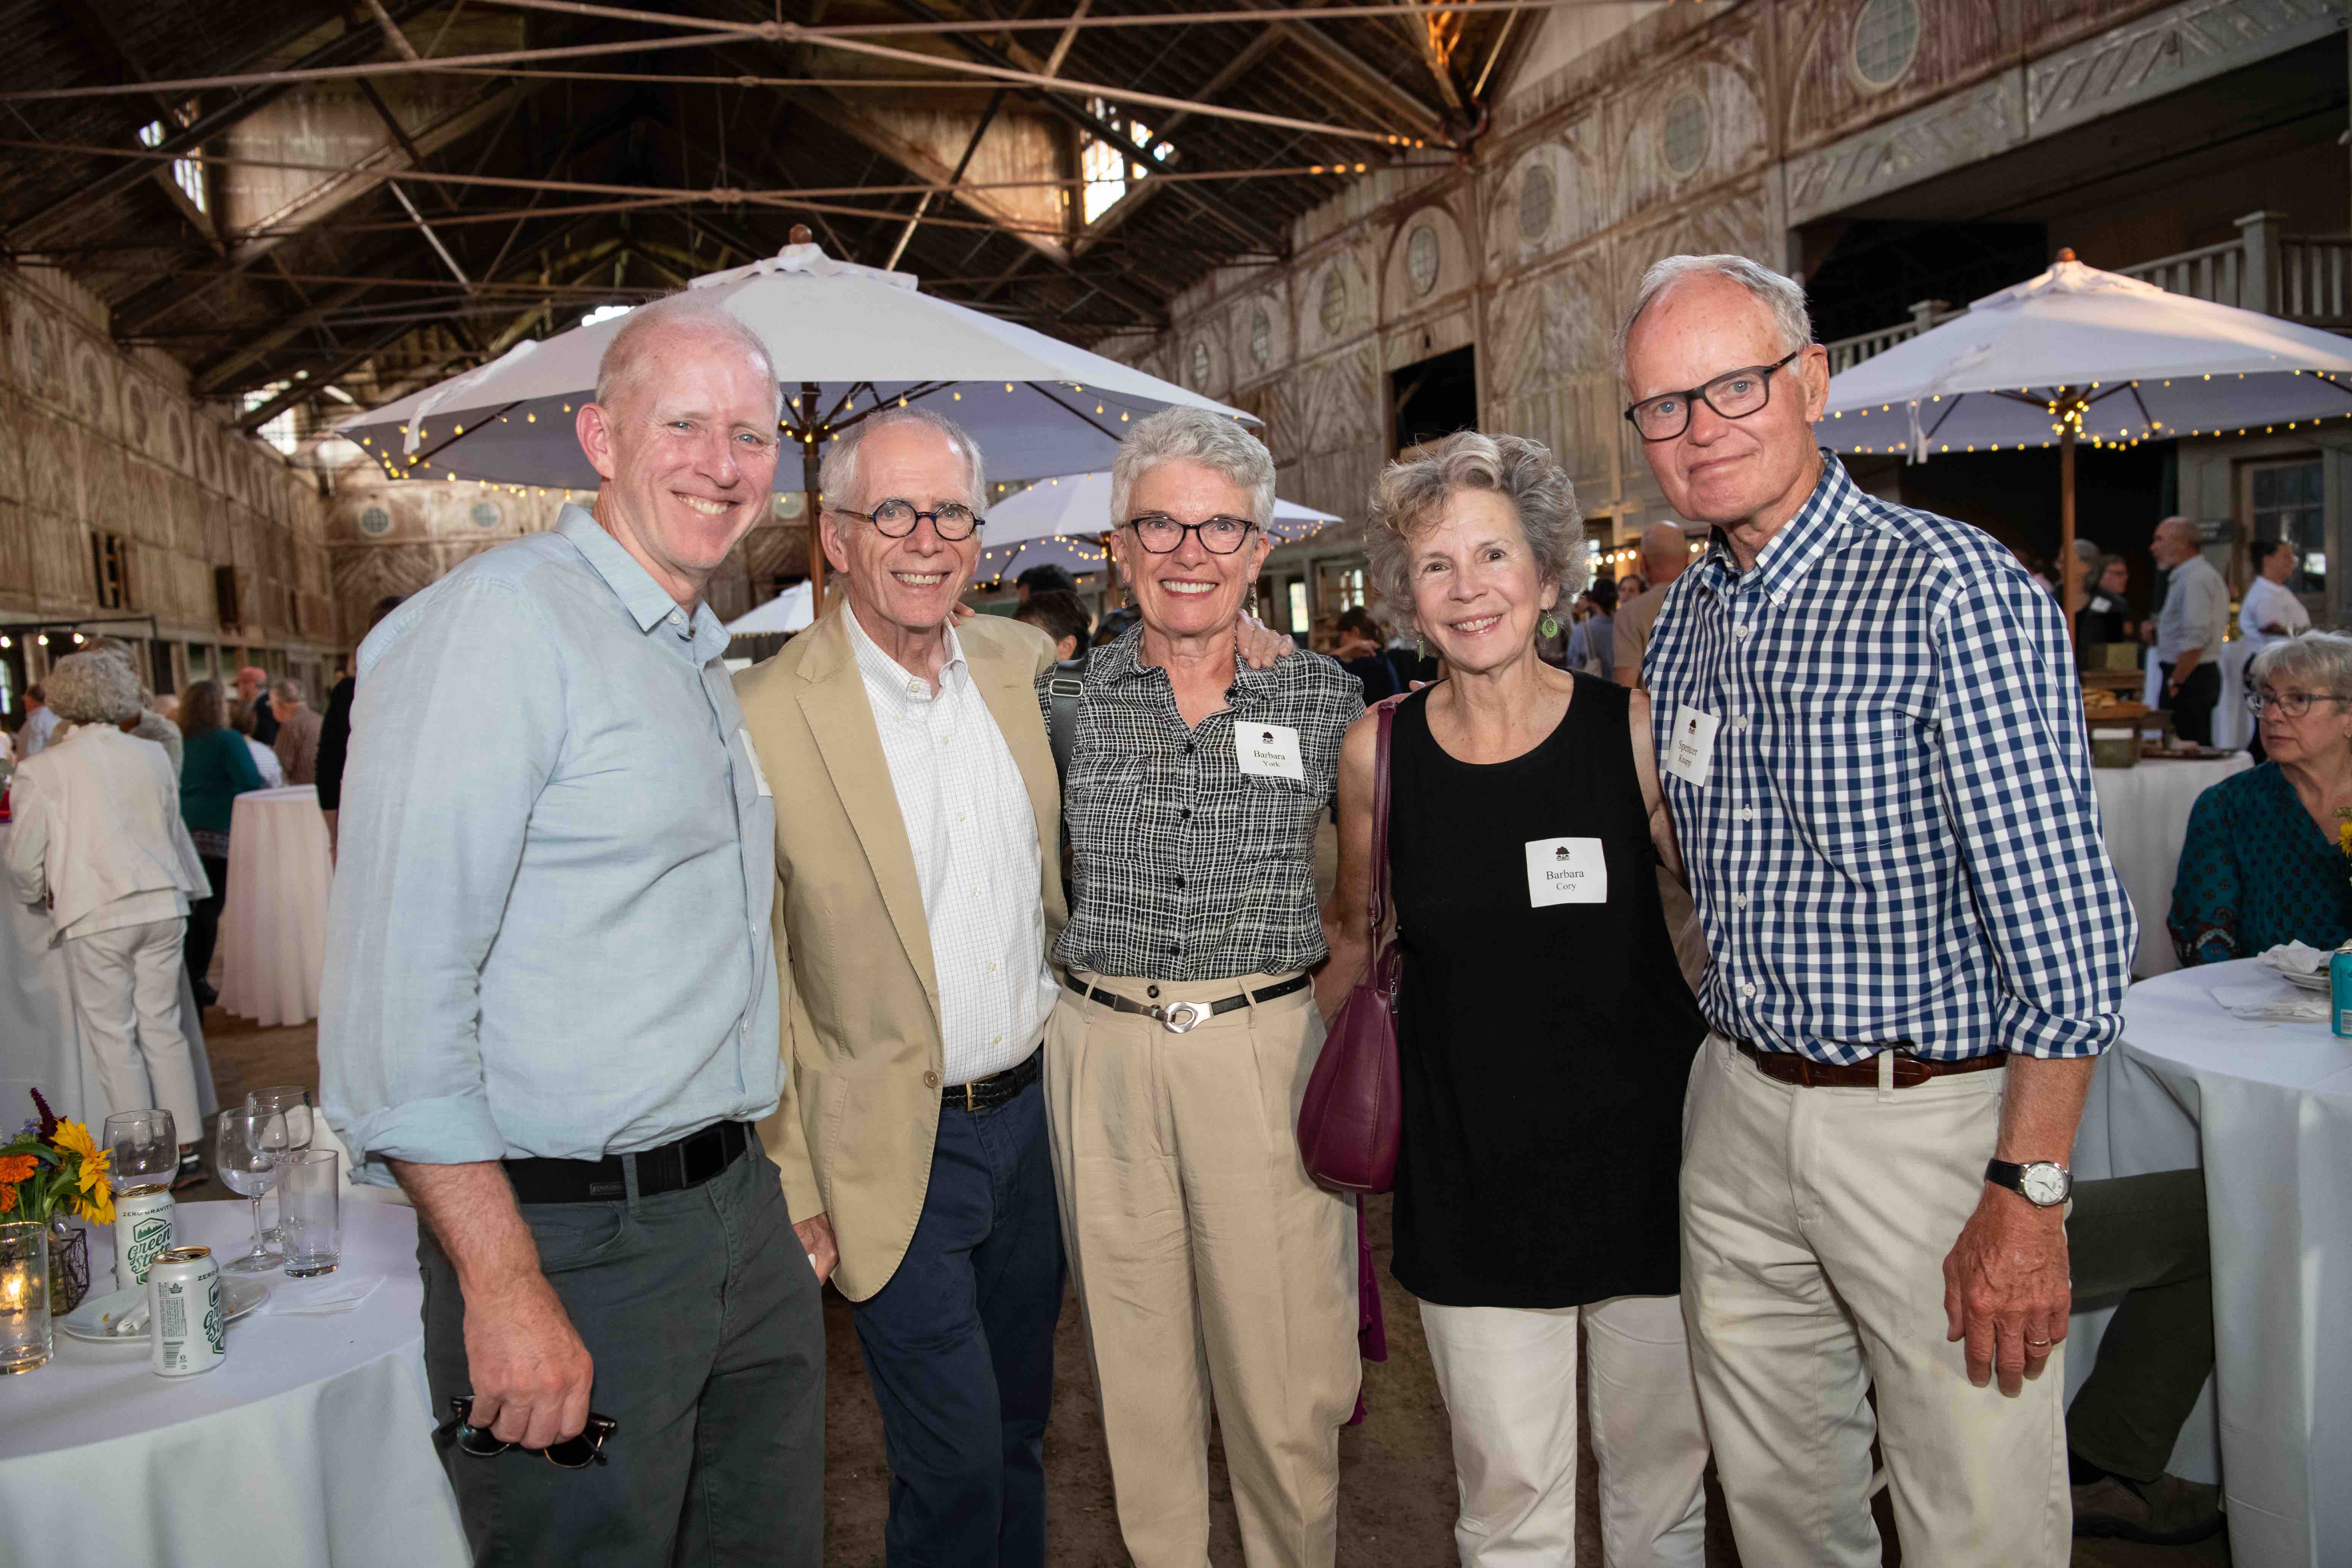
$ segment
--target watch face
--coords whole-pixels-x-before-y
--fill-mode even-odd
[[[2025,1166],[2021,1173],[2021,1184],[2024,1195],[2037,1205],[2047,1207],[2061,1202],[2065,1195],[2068,1184],[2064,1172],[2054,1163],[2037,1163]]]

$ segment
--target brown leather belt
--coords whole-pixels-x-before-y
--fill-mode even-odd
[[[1879,1086],[1879,1070],[1875,1060],[1853,1065],[1825,1064],[1800,1055],[1762,1048],[1745,1041],[1733,1041],[1739,1052],[1755,1062],[1759,1071],[1775,1080],[1803,1087],[1839,1087],[1874,1089]],[[1927,1060],[1898,1051],[1893,1068],[1893,1084],[1897,1089],[1914,1087],[1938,1078],[2005,1068],[2008,1053],[2002,1050],[1955,1061]]]

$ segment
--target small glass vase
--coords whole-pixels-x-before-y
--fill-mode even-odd
[[[50,1287],[48,1295],[52,1318],[64,1317],[76,1309],[89,1294],[89,1231],[60,1216],[49,1220]]]

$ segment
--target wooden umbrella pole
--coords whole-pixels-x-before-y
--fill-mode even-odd
[[[2075,637],[2074,598],[2082,567],[2075,550],[2076,524],[2075,471],[2076,422],[2072,407],[2062,401],[2061,451],[2062,511],[2061,515],[2062,612],[2071,642]]]
[[[827,564],[823,547],[820,522],[820,493],[821,456],[816,439],[803,439],[801,445],[803,468],[804,512],[809,531],[808,556],[813,616],[824,615]],[[800,387],[800,422],[803,436],[821,437],[823,433],[814,423],[819,389],[815,383],[804,381]],[[792,237],[796,243],[805,243],[805,229],[796,228]]]

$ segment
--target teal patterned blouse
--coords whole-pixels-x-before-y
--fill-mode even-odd
[[[2266,763],[2222,781],[2203,792],[2193,807],[2176,877],[2168,926],[2183,966],[2259,955],[2272,946],[2295,941],[2324,949],[2338,947],[2352,934],[2352,864],[2315,823],[2276,763]]]

